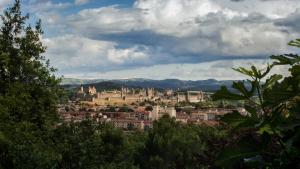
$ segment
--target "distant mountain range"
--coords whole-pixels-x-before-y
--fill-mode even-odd
[[[92,85],[96,87],[98,91],[99,90],[117,89],[122,87],[143,88],[169,89],[178,90],[196,90],[211,91],[215,91],[219,89],[222,85],[224,85],[230,88],[232,84],[233,80],[225,80],[219,81],[214,79],[202,80],[193,81],[189,80],[168,79],[162,80],[140,79],[119,79],[115,80],[95,79],[91,80],[83,79],[63,78],[65,79],[62,79],[62,85],[68,88],[72,88],[77,87],[81,85],[87,86]]]

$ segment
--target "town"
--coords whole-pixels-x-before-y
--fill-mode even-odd
[[[217,125],[218,123],[219,116],[229,113],[237,109],[241,113],[245,113],[245,109],[238,107],[231,108],[217,107],[201,107],[195,108],[195,104],[207,102],[212,94],[201,91],[180,91],[166,90],[160,91],[153,88],[142,89],[126,88],[123,87],[119,90],[102,91],[98,92],[94,86],[90,86],[85,89],[82,85],[77,92],[74,100],[70,100],[67,104],[63,104],[59,106],[60,117],[67,122],[80,122],[87,119],[92,119],[102,123],[109,123],[118,128],[125,130],[145,130],[153,127],[153,121],[160,119],[162,116],[167,115],[184,124],[194,124],[198,125],[202,124],[211,125]]]

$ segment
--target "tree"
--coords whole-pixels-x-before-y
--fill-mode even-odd
[[[7,108],[7,115],[9,119],[15,122],[25,121],[37,123],[40,128],[53,124],[51,123],[56,121],[56,104],[58,99],[60,89],[58,85],[60,81],[53,76],[54,68],[50,67],[49,62],[42,55],[46,49],[42,44],[40,37],[43,32],[41,28],[41,21],[38,21],[34,29],[30,25],[26,26],[25,23],[28,18],[28,15],[24,16],[21,14],[20,1],[16,0],[14,6],[10,8],[1,16],[2,22],[0,33],[0,85],[1,106]],[[10,107],[7,106],[6,102],[11,102]]]
[[[98,124],[94,121],[90,120],[88,120],[78,123],[64,123],[57,128],[53,133],[52,138],[54,138],[55,146],[61,158],[58,162],[57,168],[71,169],[92,168],[134,168],[130,156],[127,152],[131,152],[128,149],[129,145],[124,135],[121,130],[112,127],[112,126],[104,124]]]
[[[244,81],[234,82],[232,86],[236,91],[235,93],[231,92],[224,86],[212,96],[215,99],[241,100],[245,101],[245,108],[247,111],[247,115],[242,115],[236,111],[221,118],[231,129],[233,139],[228,141],[228,146],[220,155],[217,162],[220,166],[230,168],[236,167],[245,168],[251,168],[255,167],[264,168],[300,168],[300,117],[300,57],[295,54],[287,54],[283,55],[271,56],[275,61],[264,70],[259,70],[254,66],[249,69],[241,68],[233,69],[251,78],[246,83],[251,84],[250,88],[246,86]],[[268,75],[275,66],[284,65],[289,67],[290,76],[284,77],[279,74]],[[293,46],[300,47],[300,39],[288,43]]]
[[[133,110],[127,106],[124,106],[118,109],[120,110],[117,111],[122,112],[131,112],[135,111]]]
[[[112,106],[108,107],[109,108],[105,111],[112,112],[116,112],[116,107]]]
[[[133,123],[129,123],[127,126],[127,130],[134,130],[135,128],[134,124]]]
[[[175,119],[168,116],[164,116],[159,120],[154,122],[153,129],[148,130],[146,139],[143,147],[140,147],[136,159],[136,163],[139,164],[140,168],[147,169],[191,169],[214,168],[214,160],[217,154],[222,147],[222,143],[225,135],[221,130],[219,131],[215,128],[206,126],[202,126],[184,125],[179,123],[175,121]]]
[[[0,157],[6,160],[0,160],[0,168],[46,168],[53,165],[58,157],[54,155],[54,150],[47,146],[49,140],[46,136],[48,132],[56,123],[58,119],[57,108],[56,104],[61,93],[59,85],[59,80],[52,73],[56,70],[50,66],[48,61],[42,55],[46,49],[43,45],[40,38],[43,33],[41,26],[41,21],[38,21],[34,27],[26,24],[26,20],[30,17],[22,15],[20,4],[20,0],[16,0],[14,5],[6,10],[1,16],[0,39],[0,133]]]
[[[153,109],[153,107],[152,106],[148,106],[144,109],[147,111],[152,111]]]

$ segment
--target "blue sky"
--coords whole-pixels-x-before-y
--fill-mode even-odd
[[[300,29],[299,23],[300,19],[300,1],[296,0],[23,0],[22,3],[24,12],[30,12],[32,22],[38,18],[42,19],[45,32],[42,39],[48,49],[45,55],[54,67],[58,68],[57,75],[76,78],[99,78],[108,79],[131,78],[141,78],[162,79],[175,78],[189,80],[207,79],[211,78],[220,79],[240,79],[244,77],[234,72],[231,67],[256,65],[262,69],[269,62],[268,57],[273,54],[280,54],[298,51],[286,45],[289,41],[300,37],[299,33]],[[0,0],[0,9],[5,9],[14,0]],[[274,72],[287,71],[283,68],[277,68]]]

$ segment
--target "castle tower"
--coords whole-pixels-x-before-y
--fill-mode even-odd
[[[77,97],[83,99],[85,97],[86,93],[84,91],[83,85],[81,85],[81,86],[77,93]]]
[[[93,88],[93,93],[96,94],[97,94],[97,91],[94,85]]]
[[[93,86],[89,86],[88,91],[89,94],[92,95],[97,94],[96,88]]]
[[[190,102],[190,95],[189,91],[187,91],[186,96],[186,102]]]
[[[152,88],[147,88],[146,93],[147,97],[149,97],[149,98],[154,96],[154,89]]]
[[[160,110],[160,106],[157,105],[153,107],[153,109],[150,114],[150,118],[153,120],[157,120],[159,118],[159,114],[158,116]]]
[[[121,90],[121,98],[123,98],[124,94],[124,89],[122,85]]]

